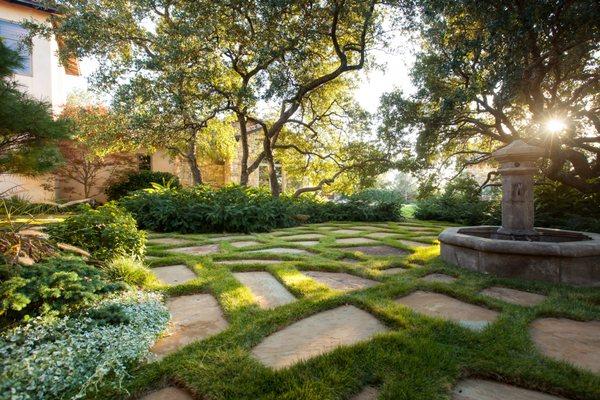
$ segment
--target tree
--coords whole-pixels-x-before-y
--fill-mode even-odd
[[[10,78],[13,69],[20,65],[19,54],[6,47],[0,39],[0,173],[37,174],[53,170],[62,160],[56,146],[58,141],[67,137],[67,127],[64,121],[55,121],[51,114],[50,107],[47,103],[36,100],[21,92],[16,84]]]
[[[194,163],[197,158],[196,140],[207,133],[208,121],[226,119],[226,114],[234,113],[240,131],[241,155],[241,184],[247,184],[249,175],[265,162],[269,168],[271,189],[275,196],[280,192],[273,151],[285,126],[290,123],[307,123],[303,118],[311,119],[310,98],[320,88],[326,89],[339,78],[364,67],[368,50],[378,33],[378,16],[375,10],[377,0],[293,0],[276,1],[268,0],[185,1],[181,0],[121,0],[96,2],[72,0],[60,0],[60,15],[54,16],[54,28],[38,27],[36,32],[51,30],[64,41],[63,55],[93,56],[103,61],[96,80],[99,88],[115,90],[117,108],[122,109],[152,133],[142,136],[153,144],[187,143],[184,151],[197,182],[201,181],[200,171]],[[261,151],[251,160],[247,127],[250,123],[261,127],[263,145]]]
[[[102,194],[105,188],[100,183],[117,179],[124,174],[133,170],[137,169],[137,160],[131,154],[120,151],[122,147],[118,139],[122,134],[122,121],[105,107],[96,105],[79,105],[72,102],[67,104],[63,110],[60,118],[68,122],[72,135],[72,139],[61,141],[59,147],[65,161],[56,171],[57,176],[62,179],[65,192],[77,192],[77,188],[70,186],[73,182],[81,185],[83,198],[90,198]]]
[[[382,97],[380,138],[404,157],[404,168],[415,171],[455,162],[459,173],[467,166],[488,160],[493,149],[520,138],[546,149],[546,157],[541,166],[544,176],[585,192],[600,192],[600,95],[600,72],[598,61],[600,46],[600,3],[591,0],[571,1],[502,1],[461,0],[455,1],[417,0],[418,19],[409,22],[408,27],[419,32],[423,45],[412,73],[418,92],[410,98],[397,91]]]

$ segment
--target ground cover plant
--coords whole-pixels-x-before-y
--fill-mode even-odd
[[[129,256],[140,259],[144,256],[146,237],[145,232],[138,230],[135,219],[125,210],[112,203],[108,203],[95,209],[88,205],[83,205],[78,213],[68,217],[61,222],[49,226],[45,229],[52,239],[79,247],[89,252],[95,259],[104,261],[119,256]]]
[[[118,296],[104,299],[82,313],[60,318],[40,318],[0,334],[0,398],[17,400],[50,399],[77,399],[84,398],[100,388],[104,390],[119,388],[122,381],[128,374],[129,368],[147,354],[148,348],[165,328],[169,315],[157,294],[138,292],[129,292]]]
[[[152,244],[149,248],[152,267],[183,264],[196,274],[196,278],[183,284],[163,287],[165,293],[173,297],[196,293],[209,293],[215,297],[229,322],[229,327],[222,333],[184,347],[159,362],[142,366],[124,387],[134,395],[142,395],[160,387],[176,385],[183,388],[196,398],[233,399],[349,399],[368,385],[379,389],[379,399],[431,400],[449,398],[452,387],[461,379],[472,375],[578,400],[591,400],[600,397],[600,376],[582,368],[541,355],[534,345],[529,330],[531,323],[538,318],[553,317],[585,321],[600,319],[598,290],[579,288],[529,281],[501,279],[450,266],[440,260],[436,237],[445,224],[409,220],[402,223],[333,223],[308,225],[252,235],[154,235],[152,239],[177,238],[186,244]],[[253,348],[271,334],[307,317],[347,304],[368,312],[385,325],[388,331],[357,345],[339,348],[329,353],[275,371],[258,362],[251,354]],[[455,323],[427,317],[393,301],[418,290],[440,293],[499,312],[498,319],[479,332]],[[272,309],[261,309],[251,291],[234,277],[233,273],[244,271],[267,271],[296,297],[294,302]],[[334,290],[306,275],[305,271],[344,272],[376,281],[378,285],[366,289],[351,291]],[[480,290],[497,285],[546,295],[545,301],[530,307],[518,306],[480,294]],[[377,237],[371,245],[384,245],[407,251],[404,255],[378,257],[352,250],[352,245],[337,243],[341,239]],[[175,251],[179,246],[219,244],[218,251],[209,255],[194,255]],[[307,250],[309,254],[255,253],[248,252],[283,247]],[[442,273],[456,279],[448,282],[430,281],[423,278],[432,273]],[[97,398],[126,398],[123,394],[108,390],[98,394]],[[300,235],[320,235],[315,244],[304,244]],[[388,275],[383,272],[392,267],[404,268],[400,273]],[[241,248],[232,245],[241,241],[256,242]],[[257,260],[253,263],[230,264],[234,260]],[[262,265],[259,260],[276,260],[274,264]],[[378,238],[374,233],[390,234]]]
[[[80,258],[70,257],[56,257],[39,262],[31,266],[7,265],[0,265],[0,327],[24,320],[28,320],[38,315],[63,314],[84,306],[88,306],[99,300],[105,294],[122,290],[126,287],[122,284],[111,282],[98,268],[85,264]]]
[[[396,220],[402,219],[400,212],[401,204],[396,200],[365,199],[357,195],[344,198],[337,202],[320,200],[312,196],[296,198],[287,196],[273,197],[267,191],[260,189],[233,185],[216,189],[205,186],[178,189],[156,185],[155,188],[136,192],[121,199],[119,204],[130,212],[137,221],[140,228],[161,232],[201,233],[206,232],[264,232],[277,228],[294,226],[302,222],[319,222],[337,220],[377,221]]]

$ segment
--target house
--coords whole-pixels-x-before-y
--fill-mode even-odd
[[[21,39],[27,35],[27,31],[19,23],[24,20],[33,19],[44,23],[54,10],[41,6],[40,2],[32,0],[0,0],[0,37],[9,46],[20,51],[25,61],[22,69],[15,71],[14,80],[31,96],[48,102],[51,106],[54,114],[58,115],[65,104],[71,88],[84,87],[85,79],[81,77],[78,62],[74,59],[68,61],[67,65],[62,65],[57,55],[60,43],[55,38],[49,39],[35,36],[31,50],[19,46]],[[38,177],[4,174],[0,176],[0,193],[18,196],[34,202],[45,201],[66,201],[85,198],[84,186],[74,180],[50,174]],[[172,157],[165,151],[159,151],[151,155],[132,155],[128,169],[148,169],[173,173],[185,185],[192,185],[192,176],[187,163],[176,157]],[[241,144],[238,139],[238,150],[232,161],[219,164],[211,161],[200,162],[204,182],[217,187],[232,183],[239,183],[240,173]],[[104,170],[99,173],[91,192],[91,196],[100,201],[105,201],[103,190],[107,183],[116,173],[112,170]],[[268,169],[266,165],[262,165],[250,175],[249,184],[253,186],[268,186],[269,181]],[[262,147],[262,141],[258,127],[249,127],[250,151],[250,159],[254,159]],[[280,172],[282,179],[282,188],[285,189],[285,176]]]

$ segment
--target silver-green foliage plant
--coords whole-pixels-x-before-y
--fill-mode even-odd
[[[0,399],[22,400],[39,399],[80,399],[99,387],[119,390],[130,366],[147,355],[149,348],[167,325],[169,314],[157,293],[129,292],[118,296],[105,299],[79,316],[67,316],[60,318],[38,318],[29,323],[5,332],[0,338]]]

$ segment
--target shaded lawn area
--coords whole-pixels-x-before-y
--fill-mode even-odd
[[[135,371],[126,387],[134,397],[168,385],[183,387],[199,399],[349,399],[367,385],[378,387],[380,399],[447,399],[455,383],[463,377],[483,377],[570,398],[591,400],[600,398],[600,376],[568,364],[543,357],[536,349],[528,332],[530,323],[540,317],[563,317],[579,320],[600,320],[600,291],[534,282],[500,279],[449,266],[439,259],[439,247],[434,239],[443,228],[442,224],[410,220],[405,223],[333,223],[303,226],[264,234],[248,235],[214,241],[220,235],[183,235],[171,234],[151,235],[152,238],[166,237],[186,239],[187,243],[172,245],[151,245],[148,251],[151,267],[179,264],[185,264],[197,274],[197,279],[177,286],[156,288],[171,296],[196,293],[210,293],[217,299],[230,325],[225,331],[206,340],[193,343],[157,362],[144,365]],[[344,304],[351,304],[370,313],[390,329],[372,340],[331,352],[278,371],[267,368],[251,356],[250,350],[269,335],[301,319]],[[416,290],[439,292],[501,313],[496,321],[481,332],[472,331],[457,324],[418,314],[393,301]],[[271,310],[260,309],[250,291],[233,277],[232,271],[268,271],[299,300]],[[366,237],[376,231],[398,234],[376,239],[383,244],[406,250],[408,255],[397,257],[373,257],[338,249],[350,246],[334,244],[335,238]],[[380,285],[352,292],[335,291],[302,274],[302,270],[340,271],[379,281]],[[489,286],[502,286],[544,294],[548,298],[535,307],[520,307],[478,293]],[[219,242],[221,252],[206,256],[181,255],[167,252],[173,248]],[[313,253],[309,256],[244,252],[270,247],[280,247],[306,249]],[[218,265],[216,261],[234,259],[282,259],[283,263],[267,265]],[[315,246],[303,246],[281,238],[288,235],[316,233],[324,235]],[[434,272],[447,274],[459,278],[452,283],[426,282],[419,278]],[[243,248],[234,248],[231,243],[250,238],[261,243]],[[393,275],[385,275],[378,271],[389,267],[404,267],[408,271]],[[354,234],[333,234],[334,229],[360,229]],[[414,247],[399,240],[408,240],[432,245],[427,247]],[[112,393],[102,392],[97,398],[118,398]]]

